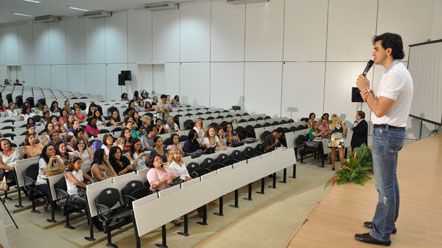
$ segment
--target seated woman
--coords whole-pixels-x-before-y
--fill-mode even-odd
[[[65,128],[65,125],[68,120],[68,116],[69,116],[67,111],[64,108],[61,113],[61,116],[59,117],[59,121],[62,126],[62,128],[66,129]],[[66,131],[65,129],[64,131]]]
[[[83,114],[80,107],[76,107],[75,110],[74,119],[79,121],[80,123],[85,121],[86,117],[87,116]]]
[[[61,173],[65,167],[64,163],[61,159],[56,153],[55,147],[50,144],[44,147],[40,156],[39,163],[39,170],[36,182],[36,187],[39,191],[44,193],[47,195],[47,199],[50,199],[49,187],[45,179],[47,176],[47,170],[50,169],[54,170],[59,169]]]
[[[122,155],[122,150],[117,146],[115,146],[110,149],[109,156],[109,162],[110,164],[118,175],[122,175],[130,172],[135,170],[136,166],[136,165],[130,163],[129,159]]]
[[[31,107],[29,106],[24,106],[20,115],[19,118],[20,121],[26,121],[27,123],[27,120],[35,115],[35,114],[31,112]]]
[[[3,171],[3,175],[0,177],[6,176],[7,181],[11,184],[15,184],[15,171],[16,161],[22,158],[21,157],[21,156],[18,149],[14,148],[11,147],[11,142],[7,139],[1,139],[0,142],[0,171]]]
[[[218,127],[216,131],[217,136],[221,145],[221,149],[225,149],[227,148],[227,144],[225,136],[224,129],[222,127]]]
[[[153,190],[162,190],[168,187],[173,181],[177,176],[173,169],[172,169],[168,167],[163,167],[163,161],[160,155],[156,154],[151,156],[149,161],[149,165],[151,169],[149,170],[146,176],[148,181],[150,185],[150,189]]]
[[[198,141],[201,145],[205,134],[205,132],[203,127],[203,123],[202,119],[198,119],[200,118],[196,119],[194,125],[193,129],[197,132],[198,136]]]
[[[101,149],[97,149],[94,153],[94,158],[92,164],[91,170],[94,181],[101,181],[112,177],[116,177],[117,175],[112,166],[107,162],[106,163],[104,150],[100,148]]]
[[[38,138],[37,140],[36,134],[29,134],[27,135],[26,135],[24,143],[25,145],[23,149],[24,156],[27,158],[39,157],[41,154],[43,148],[43,144],[39,143]]]
[[[157,118],[155,126],[157,129],[157,135],[164,134],[166,133],[165,130],[164,126],[162,122],[162,120],[158,119]]]
[[[49,110],[51,111],[51,115],[53,115],[59,117],[60,117],[61,113],[62,110],[59,107],[58,101],[53,101],[51,104],[50,108]]]
[[[146,112],[154,111],[153,110],[153,108],[151,103],[147,101],[146,102],[144,106]]]
[[[166,125],[164,127],[166,133],[173,133],[178,132],[180,131],[178,126],[174,121],[173,117],[171,116],[170,115],[167,119]]]
[[[20,116],[18,109],[17,111],[16,106],[14,102],[10,102],[12,103],[9,103],[8,108],[6,111],[6,117],[9,117],[17,121],[19,120],[19,114]]]
[[[187,181],[191,179],[191,178],[187,169],[185,163],[182,158],[184,154],[184,152],[179,148],[174,148],[169,154],[169,168],[171,168],[181,180]]]
[[[329,143],[328,145],[331,149],[331,154],[332,170],[335,170],[336,155],[336,151],[338,151],[339,155],[339,160],[341,164],[341,166],[344,161],[344,158],[345,140],[347,133],[347,128],[345,122],[340,120],[338,116],[335,114],[333,114],[331,120],[330,129],[331,133]]]
[[[103,125],[105,124],[105,120],[100,110],[101,109],[98,109],[94,112],[93,117],[94,118],[96,119],[96,125],[101,126],[99,125]]]
[[[226,140],[226,144],[229,146],[235,141],[240,141],[240,137],[239,136],[234,130],[232,123],[230,123],[230,122],[226,124],[225,135]]]
[[[98,137],[99,131],[98,127],[97,126],[97,119],[92,117],[92,118],[89,119],[85,130],[89,137]]]
[[[149,155],[146,153],[144,153],[142,148],[141,141],[137,138],[133,138],[131,144],[131,148],[129,153],[127,153],[127,159],[133,164],[135,168],[133,169],[138,170],[140,170],[146,168],[146,163],[148,159]]]
[[[111,126],[121,126],[122,122],[118,110],[116,110],[112,112],[110,122]]]
[[[93,159],[93,155],[92,150],[88,145],[88,142],[84,139],[77,139],[74,147],[75,153],[74,151],[75,156],[80,157],[82,161],[83,164],[91,164]]]
[[[308,119],[310,120],[308,121],[316,122],[316,115],[313,111],[311,114],[310,112]]]
[[[74,204],[86,207],[87,203],[85,194],[86,186],[86,182],[92,182],[92,178],[85,172],[81,169],[82,161],[81,157],[74,156],[71,161],[68,167],[67,166],[67,171],[65,175],[66,184],[67,188],[67,192],[71,197],[71,199]]]
[[[163,147],[163,141],[161,137],[160,136],[156,136],[153,141],[154,141],[155,145],[151,152],[150,156],[157,155],[158,155],[162,157],[164,163],[165,162],[167,161],[167,156],[166,152]]]
[[[313,141],[315,138],[320,136],[319,126],[316,122],[316,121],[309,120],[307,124],[307,125],[309,129],[308,137],[310,141]]]
[[[131,118],[128,119],[130,119],[125,126],[125,128],[129,129],[131,132],[131,137],[134,138],[138,138],[139,136],[139,134],[137,130],[136,129],[137,126],[136,126]]]
[[[49,120],[53,125],[54,129],[58,132],[61,132],[62,130],[61,126],[63,126],[59,123],[58,118],[57,116],[50,116]]]
[[[114,137],[109,133],[108,133],[103,136],[103,139],[101,148],[104,149],[106,155],[109,156],[109,152],[111,148],[114,144]]]
[[[66,165],[68,165],[70,160],[71,160],[72,156],[72,154],[66,150],[68,149],[63,141],[59,141],[55,143],[55,145],[56,153],[64,163]]]
[[[122,144],[123,148],[122,149],[124,153],[126,153],[130,151],[131,141],[132,138],[131,131],[130,129],[125,128],[121,131],[121,135],[120,137],[122,140]]]
[[[172,144],[168,145],[166,149],[168,151],[174,150],[174,149],[178,148],[182,149],[182,146],[179,139],[179,135],[177,133],[173,133],[171,136]]]
[[[185,142],[183,146],[183,151],[187,154],[193,153],[194,152],[200,149],[200,144],[198,141],[198,135],[196,131],[194,130],[190,130],[188,134],[188,140],[186,141]]]
[[[214,127],[210,126],[207,130],[204,138],[201,144],[203,148],[207,149],[214,148],[217,150],[218,150],[222,148],[222,146],[217,135]]]

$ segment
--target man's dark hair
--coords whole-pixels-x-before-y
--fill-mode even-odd
[[[381,41],[381,44],[384,49],[391,48],[392,50],[392,55],[393,59],[403,59],[405,55],[403,49],[403,44],[401,36],[397,34],[391,33],[384,33],[382,34],[374,37],[373,39],[373,43],[374,45],[377,41]]]
[[[365,112],[363,111],[357,111],[357,115],[361,117],[361,119],[364,119],[365,117]]]

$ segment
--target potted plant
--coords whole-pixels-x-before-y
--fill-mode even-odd
[[[364,145],[360,146],[362,147],[357,148],[352,157],[345,160],[342,165],[340,170],[336,171],[336,172],[327,182],[325,186],[338,184],[353,183],[357,184],[362,185],[370,179],[373,172],[373,168],[372,155],[371,149]]]

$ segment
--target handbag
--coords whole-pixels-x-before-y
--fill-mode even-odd
[[[0,182],[0,190],[7,191],[8,191],[8,187],[9,188],[7,183],[7,179],[6,176],[3,176],[3,178]]]
[[[63,173],[66,169],[66,165],[65,167],[64,163],[58,163],[54,166],[48,167],[44,167],[43,169],[44,175],[49,177],[50,176],[57,175]]]

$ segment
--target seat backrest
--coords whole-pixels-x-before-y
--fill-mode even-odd
[[[226,154],[223,153],[221,154],[216,158],[216,162],[219,163],[224,164],[224,162],[230,157]]]
[[[104,188],[100,193],[95,199],[95,203],[107,206],[108,208],[112,208],[114,206],[118,203],[120,199],[120,195],[118,190],[115,188]]]
[[[255,148],[254,147],[255,155],[260,155],[264,153],[265,153],[265,148],[263,144],[257,144]]]
[[[298,136],[295,140],[295,145],[297,146],[301,146],[305,143],[306,139],[306,136],[305,136],[301,134],[302,135],[298,135]]]
[[[35,181],[36,181],[37,177],[39,173],[39,164],[37,163],[35,163],[26,168],[23,174],[24,177],[27,177]]]
[[[265,131],[260,135],[260,139],[265,146],[270,145],[274,143],[274,138],[271,132],[267,130]]]
[[[237,161],[241,161],[245,158],[242,156],[242,152],[238,150],[234,150],[229,156],[229,158],[234,160]]]
[[[253,148],[251,147],[246,147],[243,151],[243,156],[246,158],[251,158],[255,156],[255,152]]]
[[[123,196],[123,200],[125,195],[129,195],[130,193],[135,191],[141,188],[144,188],[143,184],[144,183],[138,180],[131,180],[133,181],[129,181],[121,190],[121,195]]]
[[[65,191],[67,190],[67,186],[65,177],[63,177],[58,180],[60,181],[58,181],[54,184],[54,188],[57,189],[65,190]]]
[[[192,178],[198,177],[200,175],[197,172],[199,168],[199,164],[195,162],[190,162],[192,163],[189,163],[186,167],[188,171]]]
[[[184,127],[186,130],[191,129],[193,128],[194,124],[195,123],[191,120],[189,119],[184,122]]]

